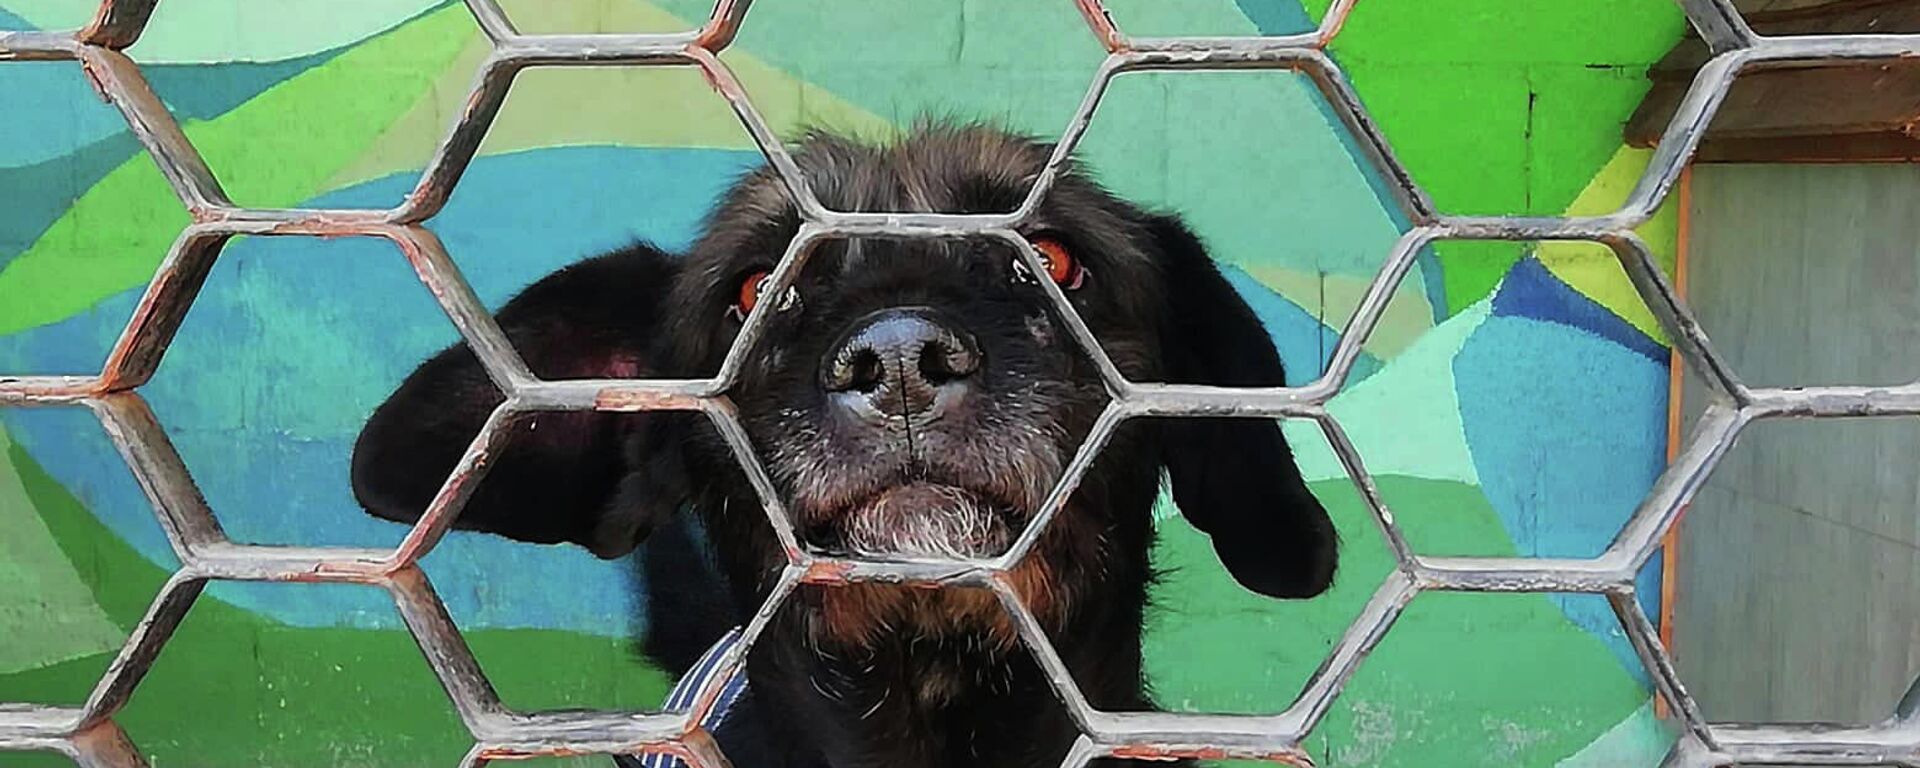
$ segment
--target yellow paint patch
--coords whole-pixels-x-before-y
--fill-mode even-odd
[[[437,144],[452,125],[453,116],[459,113],[475,76],[491,49],[491,43],[476,30],[458,52],[447,69],[424,90],[418,100],[408,108],[358,156],[345,165],[322,184],[321,191],[331,191],[382,177],[394,172],[422,168],[431,157]]]
[[[501,5],[517,29],[526,34],[648,34],[684,32],[697,29],[705,19],[682,19],[636,0],[502,0]]]
[[[1370,285],[1371,277],[1365,277],[1306,272],[1275,265],[1235,264],[1253,278],[1300,307],[1337,332],[1343,330]],[[1363,345],[1363,349],[1382,361],[1391,360],[1433,326],[1433,310],[1423,290],[1421,274],[1416,266],[1402,281],[1375,330]]]
[[[519,73],[479,152],[483,156],[547,147],[595,145],[753,150],[754,144],[727,102],[710,88],[697,68],[675,67],[536,67]],[[331,181],[334,189],[422,167],[463,107],[474,76],[488,50],[478,36],[417,104],[357,160]],[[814,126],[864,134],[885,134],[892,129],[886,121],[746,54],[731,51],[722,57],[751,96],[755,107],[776,132],[783,136]],[[515,18],[540,16],[540,30],[673,32],[698,26],[640,0],[544,5],[526,8]],[[508,3],[510,13],[529,3]]]
[[[1658,342],[1666,344],[1666,335],[1609,248],[1587,242],[1551,242],[1538,245],[1535,255],[1548,270],[1577,291],[1605,307]],[[1623,146],[1565,211],[1566,216],[1597,215],[1616,211],[1637,183],[1652,152]],[[1637,230],[1668,274],[1672,272],[1677,241],[1677,203],[1670,197],[1667,204],[1650,220]]]

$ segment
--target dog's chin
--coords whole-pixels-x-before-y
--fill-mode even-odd
[[[1017,533],[1018,514],[978,493],[951,485],[919,481],[891,487],[843,511],[825,529],[834,540],[827,548],[871,559],[987,559],[1004,553]],[[928,589],[907,585],[868,582],[806,590],[802,602],[814,608],[811,629],[815,642],[854,647],[869,646],[888,634],[930,638],[970,636],[987,640],[994,649],[1012,649],[1017,642],[1016,631],[992,590],[981,588]],[[1029,558],[1010,574],[1014,589],[1038,615],[1050,616],[1057,606],[1049,568],[1042,558]]]
[[[962,559],[991,557],[1002,553],[1012,540],[1011,512],[962,487],[926,482],[913,482],[886,489],[852,507],[832,523],[839,540],[836,547],[856,556],[883,559],[916,558]]]

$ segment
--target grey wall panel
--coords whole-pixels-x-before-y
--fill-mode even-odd
[[[1761,422],[1748,429],[1682,520],[1674,635],[1678,664],[1712,720],[1874,720],[1885,716],[1920,664],[1920,419]],[[1690,205],[1689,298],[1719,350],[1750,385],[1907,384],[1920,375],[1920,165],[1763,166],[1717,165],[1696,168]],[[1696,410],[1704,395],[1690,380],[1683,407]]]

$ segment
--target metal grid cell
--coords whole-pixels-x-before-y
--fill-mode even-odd
[[[182,563],[82,707],[0,704],[0,750],[52,749],[86,766],[144,766],[140,753],[112,720],[206,583],[214,579],[362,583],[386,589],[475,742],[463,765],[534,755],[665,752],[710,768],[729,764],[699,723],[728,675],[716,675],[685,712],[515,712],[500,702],[417,562],[442,536],[520,417],[538,411],[696,411],[706,415],[733,450],[762,500],[789,560],[771,596],[722,666],[737,667],[779,603],[799,585],[882,580],[990,588],[996,592],[1083,733],[1064,763],[1071,768],[1103,756],[1231,758],[1310,764],[1302,742],[1409,601],[1425,590],[1594,593],[1608,598],[1663,697],[1685,726],[1667,766],[1790,763],[1920,765],[1920,685],[1885,722],[1847,725],[1713,724],[1703,720],[1634,594],[1634,577],[1742,427],[1759,418],[1920,415],[1920,383],[1889,387],[1747,387],[1723,362],[1633,229],[1650,218],[1669,194],[1735,78],[1746,70],[1791,64],[1920,56],[1920,35],[1759,36],[1727,0],[1677,0],[1711,51],[1627,202],[1612,214],[1574,217],[1454,216],[1437,210],[1397,162],[1327,49],[1357,0],[1335,0],[1317,30],[1289,36],[1133,38],[1116,26],[1099,0],[1073,0],[1108,55],[1030,195],[1016,211],[1000,214],[834,212],[822,205],[719,54],[732,41],[751,0],[719,0],[701,29],[675,34],[522,34],[494,0],[465,2],[493,46],[462,109],[411,193],[391,209],[258,209],[235,206],[124,49],[136,42],[158,0],[104,0],[91,23],[75,31],[0,32],[0,60],[76,60],[150,154],[193,218],[159,269],[100,373],[90,376],[0,376],[0,407],[79,406],[96,414],[139,480]],[[515,74],[529,66],[694,66],[731,106],[800,209],[804,224],[771,277],[773,292],[791,286],[816,242],[833,238],[996,238],[1018,247],[1032,270],[1043,272],[1038,255],[1014,230],[1046,196],[1114,76],[1145,70],[1285,69],[1310,76],[1388,183],[1411,222],[1353,315],[1323,377],[1302,387],[1239,388],[1127,381],[1056,285],[1040,280],[1072,336],[1096,363],[1113,400],[1030,525],[1004,556],[978,561],[870,561],[827,558],[804,549],[727,396],[746,352],[764,333],[766,307],[754,309],[716,376],[697,380],[540,380],[525,366],[428,226],[475,153]],[[1592,559],[1425,557],[1408,548],[1353,446],[1327,408],[1421,247],[1451,239],[1596,241],[1611,248],[1685,360],[1707,381],[1712,400],[1684,447],[1607,551]],[[1273,715],[1100,712],[1089,705],[1008,579],[1117,426],[1128,418],[1306,418],[1319,424],[1387,538],[1398,563],[1289,710]],[[227,539],[137,388],[150,378],[223,244],[234,235],[381,237],[397,245],[506,396],[411,532],[394,550],[239,545]]]

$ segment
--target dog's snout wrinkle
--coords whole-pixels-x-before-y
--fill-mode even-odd
[[[904,427],[904,433],[907,444],[907,457],[909,464],[917,469],[919,462],[919,455],[913,439],[913,415],[917,410],[910,394],[915,388],[907,381],[906,371],[909,364],[903,356],[896,370],[900,378],[901,410],[900,416]],[[920,389],[930,390],[930,387],[921,386]],[[927,402],[931,402],[930,395]]]
[[[822,385],[841,405],[872,421],[890,421],[897,418],[909,429],[912,421],[933,414],[943,402],[967,389],[982,363],[980,350],[972,336],[935,310],[924,306],[880,310],[858,319],[844,337],[830,348],[822,367]]]

